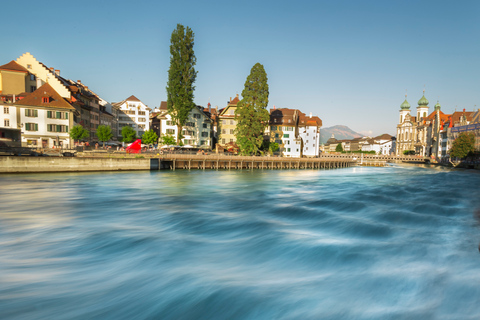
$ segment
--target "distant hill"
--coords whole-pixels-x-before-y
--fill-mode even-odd
[[[325,143],[332,135],[333,133],[337,140],[350,139],[362,137],[362,135],[352,130],[348,127],[343,125],[338,125],[326,128],[321,128],[321,143]]]

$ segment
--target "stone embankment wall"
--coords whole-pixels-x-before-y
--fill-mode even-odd
[[[91,158],[69,157],[44,157],[2,156],[0,159],[0,173],[22,173],[45,172],[76,172],[99,171],[116,171],[139,170],[158,170],[159,163],[158,159],[140,159],[128,158],[124,159],[114,158]]]

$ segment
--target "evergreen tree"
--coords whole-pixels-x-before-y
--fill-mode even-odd
[[[110,126],[103,125],[99,125],[96,132],[97,138],[98,136],[99,141],[103,142],[103,146],[105,146],[105,142],[110,140],[113,136],[113,134]]]
[[[76,140],[77,141],[89,137],[89,131],[86,129],[81,125],[76,125],[72,127],[69,132],[69,136],[75,141]]]
[[[453,143],[452,147],[449,152],[451,157],[455,157],[461,159],[463,159],[474,152],[475,148],[475,137],[474,133],[470,132],[462,132]]]
[[[133,142],[136,138],[137,140],[136,132],[133,128],[129,126],[124,126],[121,131],[122,139],[123,142],[128,143]]]
[[[341,143],[339,143],[336,147],[335,151],[338,152],[342,152],[344,151]]]
[[[178,128],[178,133],[177,140],[180,141],[180,134],[190,112],[194,107],[194,84],[197,74],[194,67],[196,64],[196,59],[193,48],[194,42],[194,33],[187,25],[186,29],[183,25],[178,24],[176,29],[172,32],[170,50],[170,67],[168,72],[167,95],[167,105],[168,111]]]
[[[269,113],[266,108],[268,104],[269,89],[267,81],[267,75],[263,67],[260,63],[256,63],[252,68],[250,74],[247,78],[244,89],[242,92],[242,99],[238,104],[235,113],[235,119],[237,123],[235,131],[236,142],[239,147],[242,154],[255,154],[262,144],[264,132],[269,120]]]
[[[159,143],[158,142],[158,136],[153,130],[149,130],[145,132],[144,133],[142,136],[142,142],[145,144],[151,145]]]

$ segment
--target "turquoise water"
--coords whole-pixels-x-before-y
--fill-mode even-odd
[[[0,175],[0,319],[480,319],[480,174],[470,171],[453,171],[410,166],[394,166],[383,168],[358,167],[334,170],[236,171],[178,171],[72,174]]]

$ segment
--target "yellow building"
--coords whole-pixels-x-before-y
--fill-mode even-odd
[[[224,146],[228,143],[232,142],[235,143],[236,139],[234,132],[236,127],[235,112],[237,105],[240,100],[238,93],[234,99],[230,98],[230,100],[225,108],[221,109],[218,118],[218,131],[219,139],[218,141],[220,145]]]
[[[28,92],[33,92],[37,87],[32,88],[30,79],[33,75],[29,74],[28,70],[19,64],[12,60],[12,61],[4,65],[0,66],[0,95],[17,95],[21,93]]]

